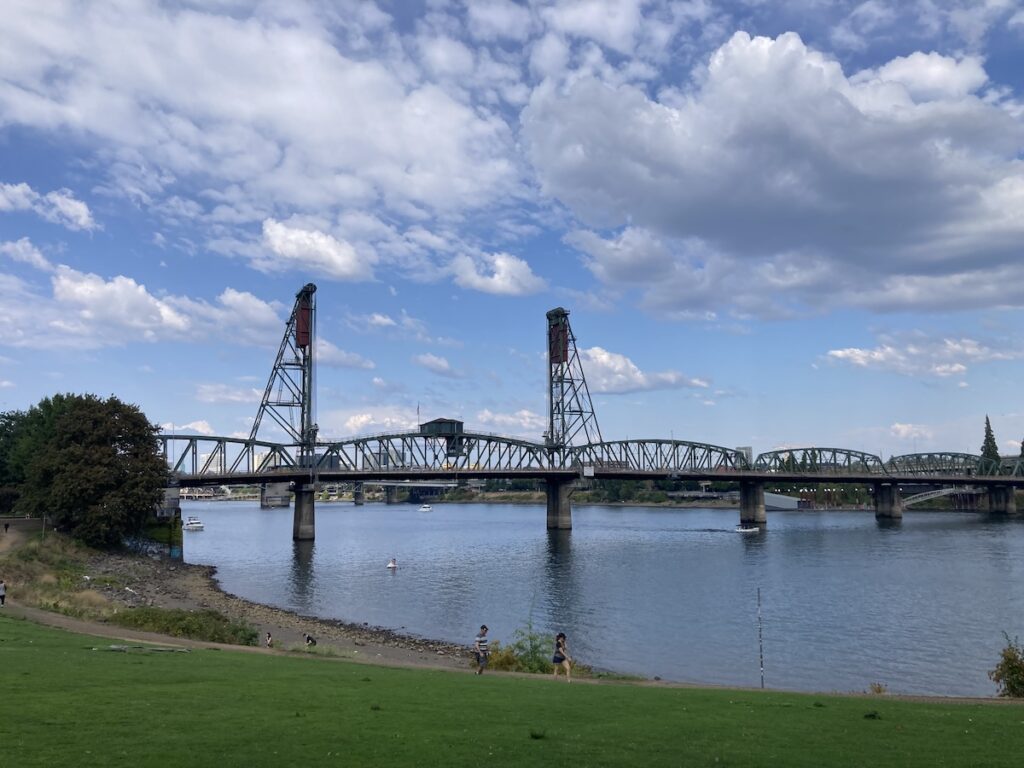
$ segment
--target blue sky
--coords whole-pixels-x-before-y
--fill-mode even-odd
[[[318,420],[324,438],[404,429],[435,416],[462,418],[471,429],[538,438],[546,423],[545,311],[568,307],[605,439],[667,437],[763,450],[809,445],[848,447],[886,455],[928,450],[978,451],[987,413],[1003,452],[1017,454],[1023,433],[1024,307],[1024,3],[1018,0],[688,1],[629,0],[238,2],[6,2],[0,28],[0,410],[20,409],[58,391],[116,394],[174,432],[247,436],[295,294],[308,281],[319,285]]]

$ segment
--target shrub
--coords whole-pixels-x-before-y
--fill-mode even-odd
[[[502,646],[497,642],[493,643],[488,665],[493,670],[540,673],[549,673],[552,668],[551,659],[553,652],[553,640],[534,631],[532,623],[528,623],[526,627],[518,629],[514,632],[512,642],[507,646]]]
[[[1024,651],[1017,637],[1011,640],[1007,633],[1003,632],[1007,645],[1002,649],[1000,659],[995,668],[988,673],[991,680],[999,686],[999,696],[1019,698],[1024,696]]]
[[[123,627],[198,640],[243,645],[256,645],[258,636],[256,629],[246,624],[232,621],[214,610],[190,611],[149,607],[139,607],[120,612],[111,617],[111,622]]]

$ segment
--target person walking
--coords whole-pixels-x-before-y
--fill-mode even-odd
[[[571,684],[571,667],[572,659],[568,651],[566,633],[560,632],[555,636],[555,647],[552,662],[554,666],[553,675],[557,678],[560,668],[564,668],[567,680]]]
[[[487,637],[488,629],[487,625],[481,625],[479,633],[475,639],[474,646],[474,650],[478,667],[476,672],[477,676],[483,674],[488,662],[489,648],[489,642]]]
[[[0,579],[0,607],[4,606],[5,604],[6,590],[6,586],[4,580]]]
[[[273,639],[271,633],[268,631],[265,638],[265,645],[268,649],[273,647]]]

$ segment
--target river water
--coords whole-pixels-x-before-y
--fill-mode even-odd
[[[675,681],[760,686],[757,591],[760,587],[765,686],[810,691],[861,691],[877,681],[893,692],[947,695],[994,695],[996,689],[987,676],[1005,642],[1001,632],[1024,636],[1024,520],[991,519],[975,513],[907,512],[901,524],[880,525],[871,512],[769,512],[769,530],[759,534],[736,534],[737,510],[575,506],[572,532],[547,532],[543,507],[493,504],[436,505],[428,514],[411,505],[320,503],[316,510],[316,543],[297,544],[291,541],[292,510],[260,510],[256,502],[187,502],[182,513],[200,515],[206,531],[185,533],[184,555],[187,562],[215,565],[222,589],[245,598],[315,616],[367,623],[425,637],[470,644],[481,622],[489,624],[491,637],[506,642],[529,621],[538,632],[566,631],[574,657],[599,668]],[[384,568],[390,557],[398,558],[396,571]]]

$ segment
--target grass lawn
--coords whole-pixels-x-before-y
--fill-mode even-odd
[[[372,667],[316,657],[205,650],[182,653],[107,650],[114,641],[68,633],[5,617],[0,611],[0,766],[15,768],[34,766],[305,766],[502,766],[506,765],[739,766],[1020,766],[1024,760],[1024,706],[1017,704],[936,704],[872,698],[650,687],[631,684],[568,685],[561,681]]]

